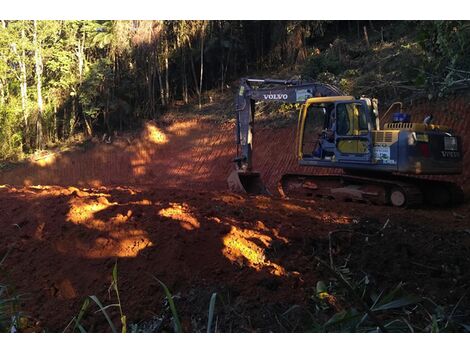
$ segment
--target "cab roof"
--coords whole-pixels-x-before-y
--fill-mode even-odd
[[[353,99],[356,99],[352,96],[329,96],[327,97],[313,97],[306,100],[306,104],[321,103],[329,103],[339,101],[355,100]]]

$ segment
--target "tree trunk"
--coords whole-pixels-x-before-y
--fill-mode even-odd
[[[186,73],[186,52],[184,44],[184,39],[183,41],[183,45],[180,41],[180,39],[178,35],[177,37],[177,49],[178,47],[180,51],[181,63],[181,88],[182,88],[181,92],[182,98],[185,104],[189,103],[188,102],[187,82]]]
[[[69,132],[69,136],[73,136],[76,123],[77,120],[76,115],[76,110],[75,97],[72,97],[71,102],[72,103],[71,110],[70,128]],[[89,129],[87,124],[87,126],[87,132]]]
[[[3,80],[1,78],[0,81],[0,106],[3,106],[5,103],[5,96]]]
[[[63,119],[61,127],[61,138],[65,140],[68,136],[67,134],[68,130],[67,125],[69,122],[67,111],[67,101],[64,105],[63,112]]]
[[[184,47],[182,46],[180,50],[181,52],[181,58],[182,62],[181,66],[181,70],[182,90],[182,97],[184,102],[187,103],[186,91],[187,87],[186,78],[186,71],[185,56]]]
[[[25,51],[23,48],[19,63],[21,73],[20,86],[22,105],[22,109],[26,132],[26,137],[28,137],[29,129],[29,119],[27,107],[27,85],[26,62],[26,56]],[[23,29],[22,34],[24,38],[25,33]]]
[[[54,115],[54,141],[58,141],[60,136],[59,135],[59,124],[57,116],[57,111],[58,113],[57,107],[54,102],[53,110],[54,112],[53,117]]]
[[[25,145],[26,149],[29,149],[30,145],[29,136],[29,121],[27,107],[27,86],[26,63],[26,56],[24,48],[23,49],[21,55],[18,51],[16,43],[12,43],[11,46],[13,52],[16,56],[20,72],[17,76],[20,84],[21,103],[23,119],[24,129],[23,133],[24,137]],[[25,39],[25,32],[24,28],[21,32],[23,42]]]
[[[162,107],[166,105],[165,97],[165,93],[162,79],[161,72],[159,65],[158,54],[156,62],[157,60],[156,69],[158,78],[160,93]]]
[[[5,86],[3,81],[4,80],[0,78],[0,106],[3,106],[5,103]],[[1,20],[3,30],[4,29],[6,29],[6,24],[5,20]],[[8,63],[5,57],[4,60],[6,64],[7,67],[8,65]]]
[[[79,84],[81,85],[83,80],[83,76],[84,62],[85,59],[84,54],[85,36],[85,32],[82,33],[82,38],[78,40],[77,45],[76,54],[78,63],[79,79]]]
[[[161,70],[159,57],[158,52],[158,45],[156,48],[155,56],[156,62],[156,66],[155,64],[157,74],[160,92],[161,101],[161,105],[164,106],[166,105],[165,97],[165,93],[162,79],[162,75]]]
[[[165,99],[166,103],[169,103],[170,97],[169,78],[169,47],[168,40],[166,37],[165,42]]]
[[[368,34],[367,28],[368,27],[364,26],[363,25],[364,37],[367,47],[370,47],[369,37]]]
[[[37,34],[37,22],[35,19],[33,22],[34,26],[33,37],[33,42],[35,54],[35,66],[37,85],[37,100],[38,114],[36,122],[36,128],[37,138],[36,145],[38,149],[42,149],[43,145],[43,133],[42,129],[43,115],[43,109],[42,86],[42,78],[43,66],[40,41],[38,41]]]
[[[187,39],[188,46],[190,50],[190,58],[191,70],[194,82],[194,86],[196,91],[198,94],[199,96],[198,86],[198,82],[197,80],[195,67],[194,60],[192,54],[192,48],[191,43],[189,37]]]
[[[204,20],[203,23],[201,30],[201,35],[200,56],[200,76],[198,94],[198,101],[199,109],[203,108],[202,107],[202,88],[203,82],[204,62],[204,49],[205,29],[206,23]]]
[[[148,64],[148,70],[147,68],[146,73],[145,77],[147,84],[148,103],[149,107],[148,112],[151,115],[152,119],[155,115],[155,93],[154,95],[155,89],[154,85],[155,83],[155,65],[156,67],[154,60],[155,53],[152,49],[152,52],[149,54],[150,58]],[[143,56],[147,53],[141,52]]]

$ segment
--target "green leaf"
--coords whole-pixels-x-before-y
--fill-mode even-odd
[[[359,319],[361,315],[353,308],[352,309],[344,310],[333,315],[324,325],[326,327],[331,325],[342,324],[350,322]]]
[[[80,322],[85,314],[87,309],[88,309],[89,303],[90,303],[89,298],[86,298],[81,308],[77,318],[75,320],[75,325],[73,330],[75,330],[75,328],[79,328],[80,330]]]
[[[439,333],[439,328],[437,320],[435,315],[433,313],[432,317],[431,332],[432,333]]]
[[[470,332],[470,324],[459,324],[468,332]]]
[[[105,308],[103,306],[99,299],[94,295],[90,296],[89,296],[100,308],[100,309],[105,317],[113,333],[116,333],[117,331],[111,319],[107,313]]]
[[[213,293],[210,300],[209,310],[208,317],[207,333],[210,333],[213,319],[214,312],[216,299],[217,294],[215,293]]]
[[[125,333],[127,332],[127,319],[125,315],[122,315],[121,317],[122,331],[120,332]]]
[[[117,261],[116,261],[114,266],[113,269],[112,275],[114,283],[117,284]]]
[[[394,309],[404,307],[413,304],[415,304],[421,301],[421,298],[414,296],[409,295],[411,296],[405,296],[401,298],[394,300],[384,304],[379,304],[375,306],[370,310],[374,311],[380,311],[390,309]]]
[[[80,323],[76,322],[76,326],[79,330],[81,333],[87,333],[87,331],[85,329]]]
[[[318,281],[316,285],[316,293],[318,294],[323,292],[327,292],[327,288],[326,284],[322,281]]]
[[[163,287],[165,294],[170,306],[170,309],[172,313],[174,321],[174,329],[176,333],[181,333],[182,331],[183,333],[182,328],[176,309],[173,299],[172,295],[166,285],[161,281],[157,278],[153,276],[154,279]]]

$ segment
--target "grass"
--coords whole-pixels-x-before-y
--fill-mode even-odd
[[[82,323],[89,310],[91,304],[94,303],[99,309],[94,312],[94,314],[101,313],[105,319],[112,333],[117,333],[118,329],[114,323],[108,311],[110,308],[118,308],[121,326],[120,331],[122,333],[127,333],[127,318],[123,311],[118,285],[118,271],[117,260],[112,272],[112,277],[113,279],[109,288],[108,292],[114,291],[117,302],[104,306],[100,299],[95,295],[88,296],[84,301],[78,314],[71,319],[63,331],[64,332],[80,332],[84,333],[89,332]],[[183,329],[176,307],[174,300],[174,297],[166,285],[156,277],[152,276],[160,285],[163,289],[171,312],[172,317],[173,329],[175,333],[182,333]],[[213,330],[213,323],[215,311],[215,307],[217,294],[213,293],[210,300],[208,312],[207,333],[213,332],[217,332],[217,323]],[[138,331],[138,328],[136,324],[132,324],[132,331]]]
[[[330,257],[326,255],[328,262],[317,256],[315,260],[318,271],[324,273],[323,279],[316,283],[309,307],[295,305],[286,310],[282,314],[273,316],[283,331],[338,332],[427,332],[431,333],[462,332],[470,332],[466,307],[462,307],[466,293],[454,304],[441,305],[428,297],[409,294],[406,290],[406,284],[402,282],[387,290],[378,290],[366,273],[357,274],[350,271],[348,267],[349,259],[340,265],[340,257],[334,260],[330,249]],[[91,332],[95,330],[87,318],[90,314],[101,315],[112,332],[162,331],[162,323],[165,318],[165,313],[150,324],[151,329],[147,330],[142,324],[128,324],[122,303],[118,283],[118,265],[116,260],[112,272],[112,281],[108,289],[109,295],[113,294],[116,302],[106,305],[95,295],[87,296],[79,311],[65,327],[64,332]],[[22,295],[16,295],[6,283],[0,283],[0,332],[12,332],[23,331],[28,323],[28,317],[19,310]],[[165,303],[173,331],[181,334],[184,330],[175,300],[177,296],[173,295],[167,285],[156,277],[151,276],[161,287],[165,295]],[[208,333],[219,331],[216,313],[217,293],[212,293],[207,312],[207,322],[203,329]],[[236,313],[237,307],[230,303],[227,309],[222,298],[220,314],[225,323],[231,324],[231,318],[224,316],[226,310]],[[305,309],[310,317],[308,322],[299,323],[298,318],[291,313]],[[0,260],[1,271],[7,255]],[[93,305],[97,308],[92,311]]]
[[[22,295],[16,294],[12,288],[5,283],[0,282],[0,332],[16,332],[22,329],[23,326],[27,324],[27,318],[20,309],[20,302],[22,298]],[[9,250],[2,258],[0,261],[0,273],[5,274],[1,277],[6,277],[3,265],[9,253]]]
[[[393,289],[377,291],[369,282],[367,275],[358,280],[345,266],[336,267],[316,257],[319,266],[327,272],[331,281],[327,283],[319,280],[316,285],[316,291],[312,298],[314,304],[313,321],[313,332],[426,332],[459,332],[470,331],[470,326],[462,322],[460,318],[466,318],[456,313],[465,295],[454,305],[444,307],[425,297],[421,297],[407,293],[403,282],[398,283]]]
[[[406,285],[401,282],[389,290],[378,290],[371,283],[366,273],[361,278],[350,271],[346,264],[336,266],[329,256],[330,264],[315,256],[318,267],[327,273],[328,281],[317,281],[311,300],[312,304],[307,311],[311,321],[299,327],[299,322],[292,321],[283,325],[278,318],[288,319],[290,313],[305,308],[297,305],[293,306],[279,316],[274,314],[283,331],[289,331],[288,327],[293,327],[291,331],[328,332],[428,332],[434,333],[445,332],[470,332],[470,324],[463,323],[459,308],[465,295],[453,306],[442,306],[426,297],[420,297],[406,292]],[[85,333],[92,331],[84,326],[83,322],[92,305],[96,305],[98,309],[93,313],[103,315],[112,333],[120,332],[124,333],[128,331],[127,318],[123,311],[118,285],[117,261],[112,273],[112,281],[108,291],[114,293],[117,302],[105,306],[97,296],[93,295],[86,298],[78,314],[72,318],[64,331],[79,332]],[[151,276],[161,287],[165,295],[165,304],[168,310],[173,331],[180,334],[184,331],[175,301],[175,297],[166,284],[156,277]],[[130,325],[130,332],[162,331],[162,323],[165,318],[164,314],[152,321]],[[212,293],[209,303],[205,331],[209,333],[219,331],[215,317],[217,293]],[[108,311],[117,307],[121,324],[118,329]]]
[[[64,332],[70,332],[69,330],[73,325],[71,332],[75,332],[78,331],[83,333],[87,332],[86,328],[83,326],[82,322],[86,315],[90,307],[90,303],[93,302],[99,309],[94,312],[94,314],[99,313],[103,315],[107,322],[112,333],[117,333],[118,331],[112,319],[108,313],[108,309],[117,307],[119,311],[121,327],[120,331],[123,333],[127,333],[127,319],[123,312],[119,291],[118,286],[118,269],[117,262],[116,260],[112,273],[112,277],[113,279],[108,289],[108,293],[114,291],[118,303],[115,303],[104,306],[98,297],[95,295],[88,296],[84,301],[78,314],[72,318],[63,331]]]
[[[162,287],[165,293],[166,299],[168,300],[173,319],[174,329],[174,333],[179,333],[183,332],[181,324],[172,295],[167,286],[160,280],[155,277],[154,278]],[[207,331],[206,329],[207,334],[212,332],[212,325],[214,316],[217,293],[213,293],[210,300],[208,314]],[[216,332],[217,328],[216,326],[214,332]]]

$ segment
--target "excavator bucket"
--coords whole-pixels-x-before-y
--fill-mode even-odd
[[[259,172],[251,172],[234,170],[229,176],[227,180],[229,188],[233,192],[252,194],[266,194],[268,193],[264,184],[262,180]]]

